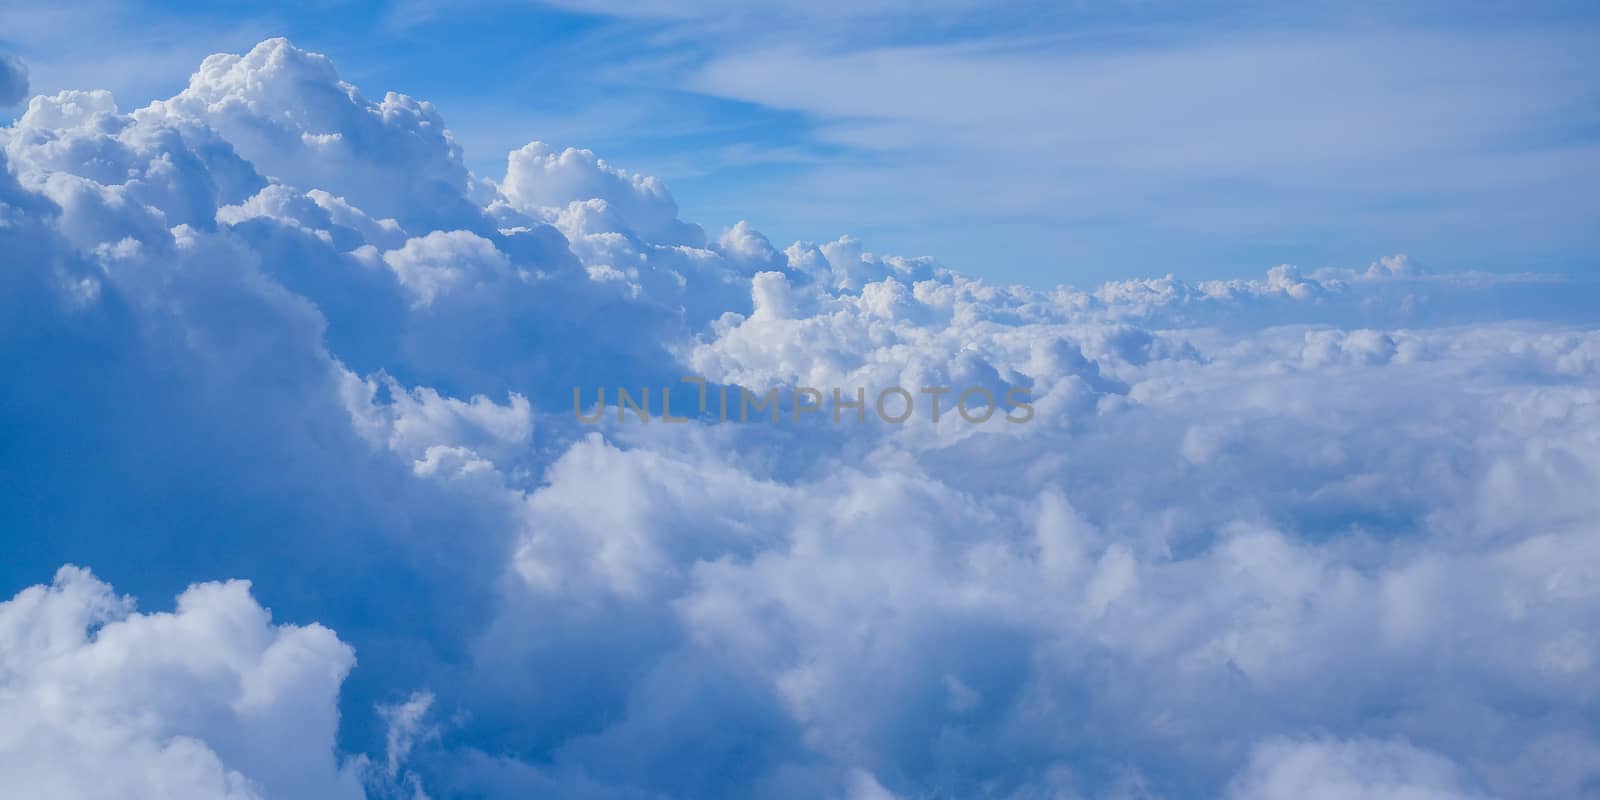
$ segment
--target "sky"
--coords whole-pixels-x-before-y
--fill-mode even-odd
[[[783,242],[855,235],[887,251],[928,256],[992,281],[1084,284],[1141,274],[1243,277],[1282,262],[1304,267],[1355,266],[1396,251],[1427,265],[1460,270],[1594,272],[1600,243],[1591,220],[1600,217],[1600,93],[1595,80],[1600,17],[1586,3],[987,3],[880,1],[848,4],[779,2],[313,3],[282,9],[235,3],[20,3],[8,5],[0,41],[28,60],[36,92],[94,86],[111,89],[126,109],[181,89],[197,59],[220,47],[238,50],[272,34],[334,56],[343,75],[378,96],[391,89],[435,102],[478,175],[503,173],[505,153],[533,139],[590,149],[613,164],[666,180],[687,217],[720,229],[744,219]]]
[[[604,11],[536,6],[321,6],[301,17],[264,18],[254,4],[177,10],[60,4],[7,9],[0,57],[0,415],[0,788],[39,800],[1004,799],[1569,800],[1600,788],[1600,278],[1582,262],[1594,200],[1588,22],[1576,6],[1273,10],[1273,6],[977,6],[883,2],[861,6],[617,3]]]

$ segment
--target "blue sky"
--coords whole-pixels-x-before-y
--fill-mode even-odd
[[[342,74],[374,97],[394,89],[437,104],[480,175],[500,176],[505,152],[532,139],[592,149],[616,165],[668,180],[686,217],[716,230],[745,217],[778,242],[855,235],[877,251],[933,256],[976,275],[1043,286],[1165,272],[1194,277],[1251,275],[1275,263],[1354,266],[1399,251],[1435,268],[1578,272],[1596,269],[1600,123],[1595,11],[1583,3],[1362,4],[1170,3],[802,3],[802,2],[312,3],[287,11],[233,3],[17,4],[7,9],[6,43],[31,63],[36,92],[109,82],[125,108],[176,91],[204,53],[241,50],[270,34],[334,55]]]

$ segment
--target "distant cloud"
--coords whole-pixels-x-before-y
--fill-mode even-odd
[[[11,54],[0,52],[0,107],[10,106],[21,102],[27,98],[29,93],[28,71],[24,62],[19,58]]]
[[[710,94],[811,115],[821,140],[876,155],[862,171],[891,186],[864,186],[866,192],[890,194],[897,176],[939,175],[943,189],[919,201],[883,205],[993,217],[1031,213],[1070,220],[1136,216],[1187,237],[1186,228],[1222,229],[1267,220],[1289,226],[1310,218],[1352,214],[1399,196],[1424,209],[1470,206],[1489,219],[1514,196],[1538,203],[1556,195],[1594,210],[1577,185],[1600,166],[1593,139],[1576,126],[1587,112],[1592,61],[1583,34],[1545,31],[1467,32],[1445,35],[1413,30],[1361,35],[1332,31],[1169,41],[1096,48],[1038,37],[1001,38],[918,46],[833,47],[780,44],[725,48],[708,58],[690,83]],[[1338,193],[1345,201],[1323,210],[1315,200]],[[1556,214],[1570,235],[1581,215]],[[1574,170],[1566,175],[1548,171],[1555,157]],[[1218,180],[1231,188],[1219,197]]]

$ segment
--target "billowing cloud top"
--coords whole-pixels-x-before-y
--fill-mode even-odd
[[[1575,797],[1600,783],[1600,579],[1600,296],[1586,278],[1429,271],[1398,255],[1355,269],[1273,268],[1257,281],[1130,280],[1090,288],[993,286],[925,259],[875,254],[853,238],[778,247],[745,222],[714,235],[683,219],[666,185],[581,151],[532,142],[510,153],[504,176],[473,176],[434,106],[393,92],[374,102],[339,77],[330,59],[279,39],[205,60],[182,93],[128,112],[103,90],[38,96],[0,137],[0,390],[7,603],[0,604],[0,781],[32,797],[1375,797]],[[771,390],[779,404],[741,422],[740,398]],[[178,599],[173,611],[136,611],[131,596]],[[616,405],[619,387],[644,400],[651,421]],[[795,410],[805,386],[822,408]]]

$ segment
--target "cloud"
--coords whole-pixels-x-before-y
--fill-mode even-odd
[[[1388,255],[1369,265],[1308,270],[1280,264],[1251,279],[1137,278],[1081,287],[996,286],[926,259],[876,253],[854,237],[779,246],[748,223],[706,237],[660,181],[536,141],[511,153],[501,183],[470,176],[436,109],[398,94],[368,102],[323,56],[271,39],[241,56],[212,56],[179,95],[127,113],[97,90],[41,96],[0,137],[0,367],[5,456],[17,469],[0,510],[11,548],[0,574],[20,595],[2,608],[0,778],[67,795],[84,779],[109,792],[215,796],[776,797],[1334,795],[1571,797],[1596,779],[1595,528],[1600,460],[1600,285],[1582,276],[1468,273]],[[694,374],[721,389],[912,387],[932,387],[1029,388],[1036,415],[1027,425],[921,414],[901,425],[817,416],[748,422],[574,420],[571,390],[671,388],[674,411],[695,407]],[[62,563],[87,563],[142,597],[183,593],[173,614],[143,614],[81,569],[32,586]],[[114,747],[150,768],[112,774]],[[265,610],[338,629],[273,623]]]
[[[1358,797],[1412,800],[1484,797],[1488,796],[1466,788],[1468,783],[1458,767],[1445,760],[1402,743],[1363,740],[1346,742],[1309,741],[1301,742],[1276,740],[1259,745],[1253,752],[1248,770],[1234,780],[1229,796],[1243,800],[1269,800],[1273,798],[1323,798]]]
[[[573,205],[571,213],[581,217],[594,213],[614,213],[620,223],[652,242],[703,246],[705,236],[698,227],[679,221],[677,205],[663,183],[653,177],[630,174],[612,167],[589,151],[570,148],[558,153],[544,143],[533,142],[510,153],[502,189],[509,204],[526,213],[536,213],[543,208],[566,209]],[[585,205],[586,200],[602,201],[600,206]],[[584,224],[576,220],[569,224],[581,229]],[[617,230],[602,226],[599,231]]]
[[[1594,174],[1595,140],[1580,131],[1591,61],[1579,44],[1586,34],[1521,25],[1440,29],[1397,23],[1380,32],[1350,30],[1342,20],[1324,20],[1315,32],[1255,20],[1236,30],[1179,34],[1129,21],[1113,35],[1091,21],[1064,33],[1042,22],[1016,34],[817,44],[769,38],[710,47],[686,80],[706,94],[799,115],[812,122],[806,141],[856,154],[784,182],[789,216],[822,225],[872,218],[889,236],[915,229],[924,241],[896,241],[900,247],[933,247],[954,262],[1037,282],[1062,274],[1127,275],[1154,259],[1191,263],[1199,251],[1223,264],[1272,255],[1252,245],[1268,236],[1321,259],[1347,258],[1354,242],[1393,247],[1426,241],[1431,252],[1513,268],[1587,240],[1576,205],[1589,209],[1576,176]],[[1002,251],[969,243],[1003,227],[1025,240]],[[1523,217],[1529,203],[1548,209],[1539,219]]]
[[[366,99],[355,87],[339,79],[329,58],[297,49],[284,39],[269,39],[242,56],[219,54],[205,60],[182,93],[149,106],[148,116],[205,124],[226,138],[235,150],[264,173],[289,184],[321,188],[349,200],[376,218],[394,217],[404,224],[423,219],[471,219],[475,214],[463,196],[469,179],[458,149],[433,105],[390,91],[378,103]]]
[[[28,70],[26,64],[19,58],[11,54],[0,52],[0,107],[14,105],[26,99],[29,94]]]
[[[360,798],[363,794],[355,762],[340,763],[335,754],[338,687],[355,663],[352,650],[325,627],[275,624],[241,581],[192,585],[178,597],[175,612],[143,614],[84,569],[63,567],[49,586],[31,586],[0,606],[0,637],[5,655],[0,671],[0,770],[11,790],[35,797],[273,797]]]
[[[493,283],[513,277],[510,262],[490,241],[466,231],[437,232],[409,240],[403,247],[384,254],[384,261],[395,273],[399,281],[413,297],[414,305],[427,306],[441,293],[493,287]]]
[[[894,791],[1089,792],[1129,779],[1114,766],[1136,764],[1140,782],[1159,794],[1179,793],[1206,774],[1227,775],[1261,737],[1314,728],[1426,740],[1498,778],[1497,792],[1534,792],[1538,780],[1514,764],[1533,753],[1519,743],[1453,734],[1486,723],[1583,736],[1577,715],[1545,716],[1590,688],[1593,644],[1578,621],[1595,595],[1574,582],[1593,560],[1578,486],[1600,467],[1587,455],[1593,422],[1538,423],[1514,410],[1527,401],[1562,404],[1546,418],[1593,417],[1593,393],[1504,397],[1463,418],[1481,430],[1508,425],[1503,450],[1463,449],[1404,430],[1427,412],[1405,408],[1407,395],[1441,401],[1441,394],[1399,389],[1378,393],[1393,365],[1300,382],[1279,378],[1238,386],[1238,365],[1192,364],[1231,378],[1199,391],[1100,418],[1085,435],[965,440],[955,449],[906,438],[850,467],[827,455],[792,483],[763,468],[744,476],[714,443],[678,443],[679,456],[590,442],[566,453],[530,501],[536,515],[517,561],[530,598],[511,608],[484,645],[491,653],[521,653],[506,674],[564,675],[556,641],[577,649],[579,663],[607,663],[666,683],[647,693],[625,679],[587,681],[588,708],[610,726],[574,747],[585,760],[619,758],[683,696],[694,698],[697,719],[713,717],[762,742],[805,742],[734,758],[707,747],[726,769],[797,762],[818,751],[845,776],[861,769]],[[1184,424],[1164,420],[1226,419],[1236,397],[1251,398],[1229,440],[1204,464],[1183,466]],[[1561,487],[1535,488],[1553,473],[1524,460],[1521,443],[1572,437]],[[1381,484],[1376,476],[1421,475],[1461,458],[1480,463],[1421,485]],[[612,773],[623,782],[692,781],[645,765]],[[1494,645],[1463,661],[1452,633],[1466,626]],[[1539,711],[1523,716],[1488,687],[1509,680]],[[1302,788],[1375,779],[1308,772]],[[665,783],[683,795],[721,792],[720,783]],[[1412,711],[1398,718],[1367,711],[1402,697]],[[682,631],[652,657],[647,631]],[[1512,509],[1506,517],[1452,508],[1459,502]],[[1152,469],[1149,480],[1121,486],[1105,478]],[[1513,517],[1546,532],[1528,536],[1500,526]],[[1559,797],[1588,778],[1575,777],[1541,791]],[[925,776],[950,761],[968,767],[933,780]],[[1299,774],[1285,765],[1261,792]],[[1459,555],[1430,551],[1444,541],[1463,543]],[[1051,466],[1051,455],[1070,449],[1072,466]],[[608,634],[540,633],[551,625]],[[725,675],[713,689],[688,676]],[[1277,527],[1229,521],[1243,518],[1279,520]],[[610,597],[604,607],[572,597]],[[1534,667],[1521,654],[1549,654]]]
[[[1097,167],[1162,176],[1251,174],[1313,164],[1363,165],[1440,148],[1474,150],[1572,110],[1583,61],[1572,38],[1537,39],[1523,32],[1457,39],[1406,33],[1360,40],[1303,36],[1291,41],[1249,39],[1171,47],[1083,53],[1001,42],[921,47],[890,47],[829,53],[805,49],[764,49],[713,59],[698,77],[699,87],[721,95],[836,118],[835,138],[872,148],[926,147],[944,142],[986,150],[1020,150],[1050,170]],[[1530,54],[1537,40],[1552,48],[1518,62],[1513,73],[1496,72],[1473,58],[1481,52]],[[1532,94],[1525,89],[1548,80],[1565,88]],[[1361,118],[1383,118],[1387,125],[1362,130]],[[1293,173],[1327,188],[1320,172]],[[908,78],[931,89],[927,92],[905,91]],[[1428,106],[1408,99],[1428,95]]]

